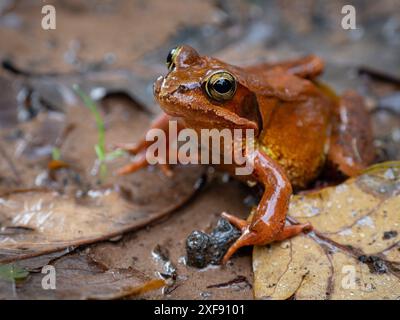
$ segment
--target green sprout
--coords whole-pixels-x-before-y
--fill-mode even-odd
[[[0,279],[1,279],[13,282],[23,280],[29,275],[29,272],[19,267],[12,264],[6,264],[4,265],[0,265]]]
[[[55,160],[56,161],[61,159],[61,152],[59,148],[58,147],[54,147],[52,150],[52,160]]]
[[[95,119],[98,135],[98,141],[94,148],[96,155],[100,165],[100,170],[99,168],[100,176],[100,180],[102,180],[106,177],[107,173],[107,169],[106,162],[111,161],[125,154],[124,150],[116,150],[111,152],[107,154],[105,146],[105,128],[104,121],[96,104],[91,97],[82,90],[77,84],[73,85],[73,89],[82,100],[85,106],[90,110],[93,115]]]

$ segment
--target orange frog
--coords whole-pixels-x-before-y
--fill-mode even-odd
[[[223,217],[241,230],[242,234],[229,249],[222,260],[224,264],[239,247],[251,245],[263,245],[276,241],[280,241],[312,229],[311,224],[285,225],[292,188],[304,188],[318,177],[323,167],[332,168],[348,176],[354,176],[374,160],[374,151],[369,117],[361,97],[350,91],[339,97],[326,86],[314,80],[322,73],[324,65],[321,59],[312,55],[296,60],[273,64],[260,64],[248,67],[237,67],[208,56],[201,56],[190,46],[184,45],[171,50],[167,58],[168,75],[158,78],[154,85],[154,96],[164,111],[153,123],[151,128],[158,128],[168,132],[169,119],[177,119],[180,128],[204,129],[254,129],[256,140],[256,148],[248,155],[243,147],[244,156],[254,161],[251,176],[238,178],[257,182],[264,186],[264,193],[249,222],[223,212]],[[152,143],[143,139],[136,144],[123,146],[127,151],[138,155],[134,162],[121,169],[120,174],[130,173],[148,165],[145,155],[147,147]],[[227,171],[234,174],[235,164],[220,166]],[[166,164],[161,167],[168,175],[170,171]]]

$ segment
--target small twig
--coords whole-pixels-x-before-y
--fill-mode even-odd
[[[400,78],[390,74],[384,72],[379,70],[372,69],[368,67],[366,67],[362,66],[358,68],[358,74],[361,75],[366,75],[376,80],[380,81],[385,82],[399,86],[400,86]]]
[[[248,281],[246,277],[241,275],[238,275],[237,277],[227,282],[211,285],[207,286],[207,289],[214,288],[221,288],[230,286],[234,284],[244,283],[251,288],[252,286]]]
[[[82,75],[83,73],[79,71],[76,71],[67,73],[47,72],[45,73],[35,72],[28,70],[23,69],[15,65],[13,61],[5,59],[1,61],[1,67],[5,70],[15,75],[21,76],[29,78],[41,78],[54,77],[75,76]]]

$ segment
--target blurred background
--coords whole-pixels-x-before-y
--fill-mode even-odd
[[[164,63],[167,54],[171,48],[183,43],[190,44],[202,54],[213,55],[234,64],[243,65],[265,60],[276,61],[312,53],[319,55],[328,63],[323,79],[340,92],[350,88],[357,90],[366,97],[370,109],[380,106],[398,114],[400,108],[398,90],[400,71],[400,9],[398,0],[367,1],[363,0],[348,1],[294,0],[235,0],[231,1],[211,0],[201,1],[163,0],[90,0],[86,1],[70,0],[39,1],[29,0],[2,0],[0,6],[0,56],[4,66],[11,66],[29,73],[80,75],[76,78],[69,80],[69,84],[78,83],[96,98],[100,98],[112,91],[123,92],[152,112],[157,113],[160,109],[153,104],[152,85],[157,76],[166,72]],[[70,96],[52,81],[43,81],[42,85],[30,84],[38,89],[47,91],[42,98],[55,108],[59,108]],[[56,10],[56,30],[42,30],[42,7],[50,3]],[[342,28],[342,7],[349,4],[354,6],[356,14],[356,29],[346,30]],[[0,122],[12,124],[9,119],[26,119],[26,110],[18,115],[11,111],[7,113],[3,110]],[[379,122],[377,130],[387,127]],[[399,132],[395,131],[394,136],[399,137]],[[384,131],[382,135],[393,134]],[[104,74],[108,70],[116,72]],[[3,68],[0,75],[7,71]]]
[[[1,54],[12,56],[33,68],[43,70],[76,68],[78,62],[94,63],[104,60],[117,66],[128,66],[145,55],[164,45],[184,42],[194,45],[207,53],[215,51],[241,40],[248,44],[267,48],[273,52],[296,50],[321,54],[337,61],[347,61],[367,64],[375,59],[378,68],[387,66],[398,61],[387,59],[391,50],[398,50],[400,45],[399,33],[400,23],[399,3],[395,0],[371,1],[326,1],[310,0],[278,1],[274,0],[192,1],[171,0],[167,2],[159,0],[144,1],[140,0],[90,0],[86,1],[72,0],[37,1],[33,0],[2,0],[0,6],[0,20],[2,45]],[[57,29],[45,32],[41,27],[41,8],[46,4],[53,4],[57,12]],[[341,8],[347,4],[351,4],[356,8],[357,18],[357,29],[348,31],[341,28]]]
[[[283,59],[289,56],[312,52],[320,55],[331,62],[341,64],[364,64],[388,71],[399,72],[400,26],[400,11],[398,0],[367,1],[363,0],[348,1],[294,0],[242,0],[224,1],[216,0],[194,1],[171,0],[167,2],[160,0],[90,0],[86,1],[70,0],[39,1],[31,0],[2,0],[0,6],[0,22],[1,56],[11,58],[22,67],[37,71],[57,71],[86,70],[108,66],[129,68],[150,55],[155,55],[154,63],[162,63],[169,48],[180,43],[189,43],[205,54],[213,54],[222,50],[231,51],[232,58],[244,63],[257,59]],[[56,30],[46,30],[41,29],[42,7],[47,4],[55,5],[56,13]],[[345,30],[341,27],[342,7],[348,3],[356,8],[356,30]]]

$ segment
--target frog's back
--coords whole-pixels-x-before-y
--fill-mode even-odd
[[[311,81],[291,76],[292,83],[290,85],[298,91],[294,92],[287,92],[287,96],[274,97],[268,96],[258,96],[258,101],[263,123],[263,128],[259,140],[261,147],[266,153],[283,166],[291,182],[294,187],[302,188],[316,178],[324,164],[329,145],[331,125],[331,112],[334,101],[327,96]]]

